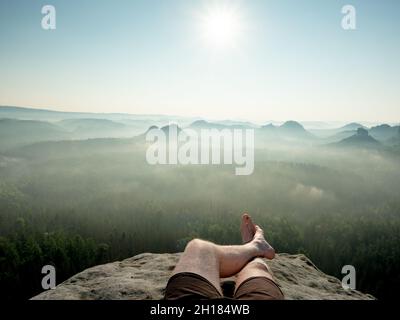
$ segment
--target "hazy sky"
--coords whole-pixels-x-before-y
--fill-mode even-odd
[[[214,118],[247,119],[260,122],[267,120],[296,120],[381,121],[400,122],[400,1],[338,0],[273,1],[263,0],[219,0],[213,1],[191,0],[93,0],[71,1],[0,0],[0,105],[28,106],[70,111],[105,112],[124,112],[142,114],[168,114]],[[41,28],[41,7],[47,3],[56,7],[57,30],[47,31]],[[342,5],[353,4],[357,11],[357,30],[347,31],[341,27]]]

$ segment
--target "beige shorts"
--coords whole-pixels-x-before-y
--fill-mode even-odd
[[[180,273],[171,277],[167,285],[165,293],[165,300],[198,300],[221,299],[225,298],[208,280],[197,274],[193,273]],[[284,300],[284,295],[276,283],[270,279],[265,277],[254,277],[246,280],[238,287],[234,294],[233,299],[238,300]]]

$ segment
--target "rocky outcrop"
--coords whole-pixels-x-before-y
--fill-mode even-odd
[[[52,290],[44,292],[33,298],[33,300],[116,300],[124,299],[143,300],[153,300],[162,299],[167,281],[181,254],[156,254],[144,253],[120,262],[116,262],[97,266],[86,270],[72,277]],[[297,255],[279,254],[274,260],[268,262],[280,287],[285,295],[286,299],[293,299],[297,300],[310,299],[350,300],[355,299],[367,300],[373,297],[354,290],[343,290],[340,280],[322,273],[305,255]],[[228,286],[233,282],[228,279],[222,281]]]

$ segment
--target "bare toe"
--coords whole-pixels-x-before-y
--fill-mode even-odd
[[[250,217],[246,212],[244,215],[243,213],[241,224],[241,230],[242,240],[243,244],[250,242],[253,240],[255,233],[255,226],[252,221]]]

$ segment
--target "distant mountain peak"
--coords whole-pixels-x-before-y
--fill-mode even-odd
[[[376,126],[371,129],[390,129],[391,127],[390,125],[386,124],[383,124]]]
[[[360,128],[366,129],[366,127],[359,123],[353,122],[348,124],[347,124],[339,129],[344,130],[356,130]]]
[[[204,120],[197,120],[190,125],[191,128],[198,129],[216,129],[221,130],[226,129],[230,129],[245,128],[250,127],[245,124],[231,123],[227,124],[223,124],[216,122],[208,122]]]
[[[277,127],[273,124],[272,123],[262,126],[263,129],[276,129]]]
[[[363,128],[358,128],[357,131],[356,135],[358,136],[367,137],[369,136],[369,134],[367,130]]]
[[[159,130],[159,127],[158,127],[154,125],[150,127],[149,127],[146,133],[153,130]]]
[[[189,126],[192,127],[200,127],[202,128],[212,126],[212,124],[204,120],[198,120],[194,122]]]
[[[280,127],[284,129],[297,130],[305,131],[304,127],[298,122],[294,121],[291,120],[284,123],[284,124]]]
[[[365,148],[378,147],[382,144],[381,143],[372,137],[366,129],[362,128],[358,128],[356,134],[355,134],[350,137],[344,139],[337,143],[334,144],[338,146],[352,147],[356,148],[360,147]]]
[[[271,139],[277,139],[281,141],[293,142],[304,141],[309,142],[315,138],[313,134],[306,130],[299,122],[293,121],[287,121],[281,125],[277,126],[272,123],[265,125],[261,127],[260,132],[264,138]]]
[[[371,128],[369,131],[370,136],[371,136],[380,141],[385,141],[398,135],[398,128],[394,126],[393,127],[387,124],[382,124]]]
[[[176,129],[178,133],[179,132],[182,130],[177,124],[172,124],[168,125],[165,125],[167,126],[161,127],[160,131],[161,130],[167,133],[168,132],[172,129]]]

